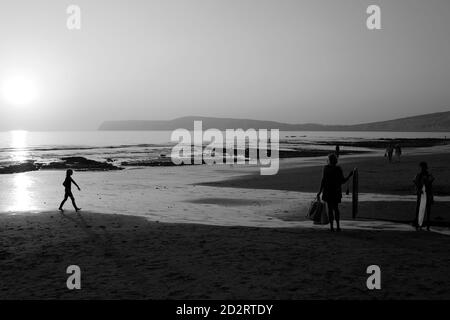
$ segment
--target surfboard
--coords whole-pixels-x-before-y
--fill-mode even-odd
[[[422,191],[421,198],[420,196],[420,201],[418,217],[418,226],[421,227],[422,227],[424,218],[425,216],[427,200],[426,189],[425,191],[425,186],[423,186]]]
[[[358,193],[359,183],[358,170],[356,167],[353,172],[352,191],[352,218],[355,219],[358,212]]]

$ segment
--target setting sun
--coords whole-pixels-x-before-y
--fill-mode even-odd
[[[34,81],[29,77],[24,76],[20,75],[9,78],[4,82],[1,89],[2,95],[7,102],[16,105],[24,105],[28,104],[32,102],[36,99],[37,95],[37,88]]]

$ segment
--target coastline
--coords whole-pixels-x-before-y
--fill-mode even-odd
[[[24,148],[0,148],[0,175],[34,171],[57,170],[73,169],[79,171],[107,171],[122,170],[126,168],[185,166],[196,165],[192,158],[187,157],[181,164],[175,164],[168,155],[171,151],[171,146],[166,144],[142,144],[132,145],[128,144],[115,146],[56,146],[51,147],[31,146]],[[312,158],[324,156],[334,151],[334,146],[339,145],[343,147],[340,153],[342,156],[357,155],[368,155],[385,149],[388,144],[400,144],[405,148],[413,149],[424,148],[438,148],[449,144],[448,139],[438,138],[387,138],[371,139],[367,138],[361,139],[336,139],[332,141],[310,140],[295,135],[288,138],[281,140],[278,155],[279,159],[300,158]],[[256,154],[258,159],[261,150],[257,149],[251,152],[247,146],[239,150],[235,148],[232,155],[227,154],[227,150],[223,148],[223,162],[228,157],[233,157],[234,161],[242,155],[247,161],[251,154]],[[206,164],[203,158],[202,164]]]
[[[279,174],[272,176],[260,176],[258,166],[238,166],[234,165],[155,167],[98,172],[76,172],[74,178],[82,186],[82,191],[74,190],[75,199],[82,208],[95,212],[116,213],[145,217],[153,221],[172,223],[197,223],[224,226],[287,227],[303,226],[307,219],[306,214],[320,183],[322,167],[326,157],[285,159],[281,161]],[[446,161],[450,159],[450,154],[421,154],[404,156],[399,163],[389,164],[380,154],[360,155],[342,157],[341,164],[346,173],[357,164],[360,171],[360,218],[409,223],[414,219],[415,195],[412,179],[416,173],[418,160],[428,160],[432,171],[436,168],[436,201],[432,213],[432,223],[437,226],[447,226],[450,221],[450,199],[446,182],[450,177],[450,171]],[[57,170],[44,170],[7,175],[0,180],[0,188],[5,191],[0,194],[0,212],[6,214],[17,212],[43,212],[56,209],[64,194],[61,184],[65,173]],[[351,195],[345,195],[345,185],[341,214],[344,219],[349,219]],[[66,207],[71,210],[70,203]]]

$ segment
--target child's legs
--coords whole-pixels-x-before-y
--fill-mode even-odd
[[[68,196],[71,198],[72,204],[75,209],[78,209],[77,205],[76,205],[74,196],[71,194]]]
[[[62,201],[59,207],[60,208],[62,208],[64,204],[68,198],[68,194],[66,193],[63,200]]]

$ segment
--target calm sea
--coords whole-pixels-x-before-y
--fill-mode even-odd
[[[0,167],[28,160],[34,160],[42,162],[54,161],[65,156],[81,156],[102,161],[109,159],[115,162],[131,160],[145,160],[152,159],[169,154],[173,144],[170,140],[172,131],[94,131],[72,132],[44,132],[11,131],[7,132],[0,132]],[[305,132],[301,131],[295,132],[282,131],[280,135],[280,148],[333,148],[329,146],[321,146],[313,143],[317,142],[330,141],[393,138],[439,138],[450,137],[450,132]]]

